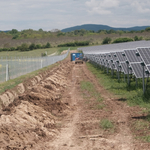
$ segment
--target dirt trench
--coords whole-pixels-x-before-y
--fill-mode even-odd
[[[66,59],[62,64],[53,69],[50,73],[48,72],[31,80],[30,81],[20,85],[22,93],[19,94],[12,102],[10,101],[3,109],[0,114],[0,150],[72,150],[137,150],[142,149],[146,150],[150,149],[149,144],[144,143],[140,143],[133,138],[133,135],[130,130],[130,125],[129,125],[131,118],[139,108],[135,107],[130,107],[103,88],[98,82],[96,78],[87,68],[86,64],[75,64]],[[80,87],[80,81],[90,81],[94,86],[96,91],[100,93],[103,100],[102,105],[106,106],[100,110],[96,108],[97,103],[96,99],[92,98],[88,100],[83,96],[83,92]],[[114,130],[108,131],[100,128],[100,120],[107,118],[113,122],[115,126]],[[89,96],[89,93],[85,94]]]

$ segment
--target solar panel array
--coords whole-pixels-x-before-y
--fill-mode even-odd
[[[133,62],[137,63],[135,62],[141,62],[142,61],[141,57],[136,55],[137,52],[139,52],[135,49],[136,50],[124,50],[126,57],[130,63],[135,63]]]
[[[97,54],[101,53],[114,52],[121,51],[127,49],[134,49],[138,47],[150,47],[150,41],[136,41],[132,42],[128,42],[122,43],[112,44],[102,45],[96,46],[84,47],[78,48],[78,50],[82,50],[84,54]]]
[[[117,70],[118,72],[120,71],[124,73],[125,74],[131,74],[135,75],[136,78],[141,78],[148,77],[148,73],[150,73],[150,41],[149,43],[149,47],[147,48],[137,48],[131,49],[131,48],[123,50],[122,49],[117,51],[113,51],[111,50],[106,52],[102,51],[99,51],[99,54],[93,54],[95,55],[85,53],[85,56],[89,59],[94,61],[92,58],[92,56],[96,58],[96,57],[99,59],[95,59],[95,62],[99,64],[108,68]],[[142,66],[142,61],[144,64],[144,66]],[[145,72],[145,70],[148,70],[148,72]],[[89,50],[89,47],[86,48]],[[85,47],[84,50],[85,52]],[[103,45],[102,47],[104,47]],[[91,47],[90,48],[91,50]]]
[[[138,54],[137,56],[138,50],[136,49],[132,50],[124,50],[124,52],[128,62],[129,62],[129,64],[132,70],[132,72],[136,77],[137,78],[142,78],[143,76],[143,69],[141,65],[142,59]],[[146,77],[147,77],[146,73],[145,76]]]
[[[150,73],[150,48],[137,48],[139,54],[143,60],[143,61],[145,65],[146,71],[147,69]]]

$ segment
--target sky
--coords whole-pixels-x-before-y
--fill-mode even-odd
[[[150,26],[150,0],[0,0],[0,30],[7,30],[16,29],[20,31],[26,29],[30,29],[37,30],[41,28],[46,31],[49,31],[53,29],[62,29],[78,25],[89,24],[100,24],[107,25],[113,27],[122,27],[145,26]]]

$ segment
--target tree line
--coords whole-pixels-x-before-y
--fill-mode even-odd
[[[129,42],[134,41],[138,41],[143,40],[143,37],[134,36],[136,37],[132,38],[134,39],[126,37],[122,38],[118,38],[113,41],[112,40],[110,37],[107,37],[103,39],[102,44],[106,44],[117,43]]]
[[[30,51],[36,49],[41,49],[50,48],[51,46],[49,42],[48,41],[46,45],[36,44],[33,43],[29,45],[25,43],[21,44],[20,46],[8,48],[0,48],[0,51]]]
[[[42,31],[44,30],[40,29],[36,31],[37,30],[30,29],[19,31],[16,29],[12,29],[11,31],[5,32],[0,32],[0,38],[2,38],[6,37],[11,38],[15,40],[16,39],[38,39],[52,37],[70,36],[84,36],[88,35],[105,34],[118,34],[120,35],[124,33],[137,33],[148,32],[150,31],[150,27],[147,27],[145,30],[135,31],[134,30],[130,31],[117,30],[117,31],[112,29],[110,30],[100,30],[96,31],[92,30],[86,30],[84,29],[76,30],[69,32],[61,32],[60,30],[56,32],[46,31]]]

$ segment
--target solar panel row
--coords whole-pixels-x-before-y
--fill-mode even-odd
[[[115,69],[115,70],[123,72],[125,74],[133,74],[137,77],[135,78],[142,78],[143,76],[143,68],[144,70],[144,77],[147,77],[147,75],[145,72],[145,70],[148,70],[150,73],[150,48],[138,48],[136,49],[132,49],[121,51],[106,53],[102,53],[98,55],[96,54],[93,55],[89,54],[84,54],[87,55],[90,60],[91,58],[91,56],[97,57],[96,62],[97,63],[103,66],[107,67],[111,69]],[[145,66],[143,66],[142,67],[141,62],[144,62]],[[93,58],[92,60],[94,61]],[[99,60],[101,61],[98,61]]]

